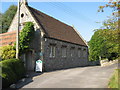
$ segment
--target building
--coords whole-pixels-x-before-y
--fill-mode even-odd
[[[43,69],[46,71],[48,71],[62,69],[74,67],[83,66],[87,66],[88,64],[88,47],[86,43],[80,35],[75,29],[75,28],[66,24],[62,22],[35,9],[29,6],[27,1],[26,0],[22,0],[21,2],[20,11],[20,29],[21,31],[24,26],[24,23],[27,22],[32,22],[34,23],[35,33],[35,37],[33,41],[32,43],[31,41],[31,51],[28,52],[23,55],[22,56],[23,59],[25,63],[27,70],[34,70],[35,66],[35,61],[39,59],[40,57],[43,61]],[[18,11],[15,16],[7,33],[14,32],[16,29],[17,31],[17,26],[18,22],[17,21]]]

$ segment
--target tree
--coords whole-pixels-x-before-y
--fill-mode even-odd
[[[106,4],[107,5],[99,6],[99,8],[98,12],[101,12],[99,11],[104,12],[104,8],[111,8],[115,11],[118,11],[116,10],[120,9],[120,1],[118,0],[108,0],[110,1]]]
[[[17,10],[17,6],[13,5],[12,4],[4,14],[2,14],[1,22],[2,20],[2,28],[0,28],[0,33],[4,33],[7,32],[10,25],[15,15]]]
[[[97,30],[94,34],[89,42],[89,53],[90,51],[89,59],[93,61],[95,60],[99,60],[99,59],[102,55],[103,54],[106,52],[102,52],[105,50],[106,51],[105,45],[104,41],[105,41],[103,37],[100,35],[102,32],[102,30]],[[104,46],[104,50],[103,48]]]
[[[31,22],[27,22],[24,27],[22,31],[20,33],[20,38],[19,42],[20,40],[19,44],[20,54],[25,53],[29,48],[30,50],[30,44],[32,40],[34,37],[34,32],[35,32],[34,28],[34,24]]]
[[[90,60],[95,60],[97,59],[98,61],[99,57],[104,58],[108,58],[108,60],[111,60],[118,57],[120,53],[119,54],[118,48],[119,50],[119,40],[120,42],[118,33],[120,32],[117,28],[118,26],[117,22],[119,21],[112,19],[107,19],[109,20],[105,20],[103,23],[103,26],[101,28],[96,30],[89,43],[90,56]]]
[[[118,19],[119,13],[116,11],[120,9],[120,2],[119,2],[116,0],[117,1],[110,0],[110,2],[108,2],[108,4],[101,6],[99,8],[98,12],[104,12],[104,8],[108,8],[106,7],[112,8],[114,12],[113,11],[112,17],[111,17],[108,19],[104,21],[103,21],[102,25],[103,23],[102,28],[101,26],[98,30],[97,28],[89,43],[89,44],[90,49],[89,47],[90,54],[90,60],[94,60],[98,59],[97,60],[101,58],[99,57],[104,58],[108,58],[108,60],[110,60],[116,58],[120,56],[119,45],[120,39],[119,35],[120,37],[119,22],[120,20]],[[116,16],[115,14],[116,12]]]
[[[106,33],[107,33],[110,31],[106,29],[101,30],[103,29],[98,29],[94,34],[89,42],[89,49],[90,55],[89,59],[92,60],[99,60],[101,56],[102,59],[107,58],[109,60],[110,60],[114,59],[118,57],[118,44],[114,43],[109,40],[109,37],[106,37]]]

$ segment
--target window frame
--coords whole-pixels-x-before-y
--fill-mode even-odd
[[[87,53],[87,49],[84,48],[83,51],[83,57],[84,59]]]
[[[70,56],[73,57],[74,57],[74,55],[75,47],[71,47],[70,50]]]
[[[61,57],[66,58],[67,56],[67,46],[62,46],[61,49]]]
[[[78,57],[79,57],[83,56],[81,54],[81,50],[82,52],[81,48],[78,48]]]
[[[50,51],[49,56],[51,58],[55,58],[56,56],[56,45],[52,45],[51,43],[50,47]]]

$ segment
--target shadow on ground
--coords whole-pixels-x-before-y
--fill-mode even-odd
[[[16,83],[16,87],[17,89],[21,88],[26,85],[32,82],[33,82],[33,78],[36,76],[38,76],[44,73],[36,72],[38,73],[34,72],[27,72],[28,78],[24,78],[19,81]]]

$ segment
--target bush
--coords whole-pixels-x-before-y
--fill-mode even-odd
[[[7,46],[0,47],[0,56],[2,59],[3,60],[15,58],[15,54],[16,52],[14,47],[9,45]]]
[[[25,70],[23,62],[21,60],[13,59],[9,59],[7,60],[1,61],[0,64],[0,68],[2,68],[2,73],[0,73],[0,75],[2,78],[2,87],[5,88],[9,86],[10,84],[18,82],[16,81],[20,79],[24,76],[25,72]]]

